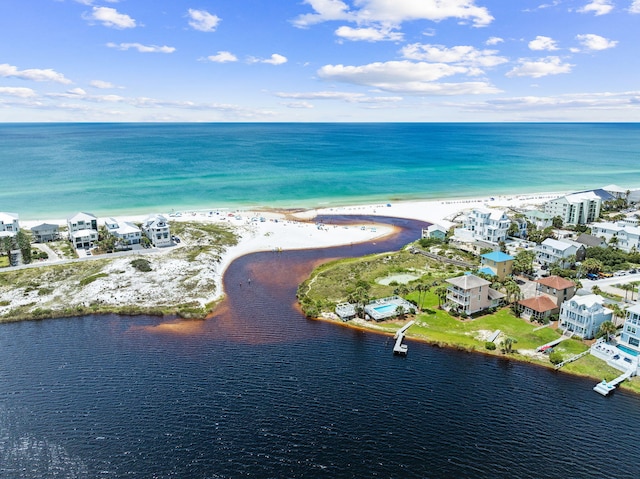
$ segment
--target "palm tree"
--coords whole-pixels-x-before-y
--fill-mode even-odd
[[[402,319],[404,318],[405,313],[405,309],[402,305],[398,305],[395,311],[397,316]]]
[[[627,294],[630,290],[631,292],[631,301],[633,301],[633,293],[635,289],[634,286],[628,283],[624,284],[619,285],[619,289],[621,289],[625,291],[625,303],[627,300]]]
[[[510,303],[514,302],[520,299],[521,293],[520,288],[516,282],[512,280],[508,280],[510,281],[505,282],[505,290],[507,294],[507,302]]]
[[[423,294],[429,291],[429,286],[422,283],[418,283],[414,288],[415,289],[413,290],[418,292],[418,309],[422,309],[422,304]]]
[[[448,292],[448,290],[447,286],[440,286],[436,288],[435,293],[438,298],[438,306],[441,307],[444,303],[446,301],[446,297]]]
[[[604,321],[600,326],[598,330],[597,336],[606,338],[606,341],[608,341],[613,338],[614,338],[617,332],[617,328],[612,321]]]
[[[505,337],[500,343],[500,345],[504,353],[507,354],[511,353],[513,350],[513,344],[517,343],[517,339],[509,337]]]
[[[625,314],[625,310],[618,304],[614,303],[607,305],[607,307],[612,310],[613,315],[612,320],[613,323],[617,325],[617,319],[624,318]]]

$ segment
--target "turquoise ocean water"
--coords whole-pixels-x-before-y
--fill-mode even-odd
[[[22,219],[62,218],[83,210],[100,216],[202,209],[262,207],[309,207],[418,199],[448,198],[551,191],[580,191],[613,183],[628,189],[640,187],[640,124],[337,124],[0,124],[0,211],[17,212]]]

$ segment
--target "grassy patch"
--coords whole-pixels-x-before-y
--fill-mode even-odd
[[[101,278],[108,277],[108,274],[104,273],[99,273],[88,277],[86,277],[80,280],[79,285],[82,287],[87,285]]]
[[[138,258],[131,261],[131,266],[137,270],[141,272],[148,272],[152,270],[151,265],[151,263],[146,259],[142,258]]]

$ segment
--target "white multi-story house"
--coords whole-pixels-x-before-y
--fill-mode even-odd
[[[137,226],[130,222],[119,222],[113,218],[110,218],[105,221],[105,226],[109,232],[118,239],[121,244],[128,245],[140,244],[142,234],[141,230]]]
[[[640,355],[640,304],[629,307],[626,311],[626,317],[620,337],[619,342],[628,347],[629,347]]]
[[[15,236],[19,230],[19,215],[15,213],[0,212],[0,236]]]
[[[584,252],[585,250],[584,245],[579,244],[572,241],[558,240],[551,238],[547,238],[539,245],[535,246],[536,257],[537,261],[544,265],[549,265],[556,262],[563,267],[568,266],[567,258],[573,255],[579,256],[579,252]]]
[[[463,220],[463,224],[461,228],[456,229],[456,236],[463,240],[477,240],[492,243],[498,243],[506,240],[511,221],[504,211],[485,208],[474,208],[471,212],[466,215]]]
[[[640,250],[640,227],[630,225],[625,222],[618,222],[616,223],[607,222],[595,223],[591,225],[592,235],[603,238],[608,243],[613,245],[626,252],[630,252],[633,250]]]
[[[159,247],[172,246],[172,240],[169,225],[165,217],[161,215],[152,215],[145,220],[142,227],[143,232],[149,239],[154,246]]]
[[[88,248],[92,246],[94,242],[98,240],[98,233],[97,218],[89,213],[81,212],[67,218],[68,236],[69,239],[76,248]]]
[[[532,223],[538,230],[542,230],[548,227],[552,226],[552,222],[553,216],[547,213],[536,210],[529,210],[524,213],[526,220]]]
[[[544,204],[544,212],[554,217],[559,216],[565,224],[585,224],[594,221],[599,217],[602,204],[602,198],[592,191],[587,192],[576,193],[551,200]]]
[[[604,300],[600,295],[591,294],[583,296],[576,296],[562,303],[560,310],[558,326],[561,330],[571,332],[585,339],[590,339],[594,338],[601,324],[606,321],[611,321],[613,315],[612,311],[604,306]]]

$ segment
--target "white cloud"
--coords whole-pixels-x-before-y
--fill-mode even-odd
[[[221,20],[218,16],[211,14],[204,10],[188,9],[188,15],[190,19],[189,25],[196,30],[206,32],[211,32],[215,31],[217,27]]]
[[[308,102],[304,101],[299,101],[301,102],[292,102],[284,103],[284,104],[287,108],[298,109],[313,109],[314,107],[313,105]]]
[[[528,46],[531,50],[540,51],[544,50],[549,51],[557,50],[558,48],[556,44],[556,41],[549,37],[545,36],[536,36],[536,38],[528,43]]]
[[[564,73],[569,73],[574,65],[563,63],[559,57],[555,56],[548,57],[533,61],[524,59],[519,59],[519,65],[514,68],[505,75],[509,77],[528,77],[539,78],[550,75],[554,75]]]
[[[281,98],[285,98],[301,100],[333,100],[344,101],[348,103],[384,103],[397,102],[402,100],[402,97],[397,96],[391,97],[369,96],[362,93],[331,91],[321,91],[317,92],[303,92],[288,93],[280,92],[275,95]]]
[[[293,21],[294,25],[301,27],[305,27],[326,21],[339,20],[354,20],[355,18],[353,14],[349,12],[349,6],[340,0],[304,0],[303,3],[311,6],[316,13],[312,14],[303,14]]]
[[[36,96],[35,91],[29,88],[21,87],[0,87],[0,95],[4,95],[17,97],[22,98],[31,98]]]
[[[580,34],[575,37],[585,49],[592,51],[604,50],[615,47],[618,42],[616,41],[610,40],[598,35],[594,34]]]
[[[486,26],[492,22],[493,18],[485,7],[478,7],[473,0],[358,0],[354,2],[354,9],[350,10],[348,5],[344,2],[339,0],[305,0],[304,3],[311,6],[315,13],[301,15],[294,20],[294,26],[305,27],[327,21],[345,21],[354,22],[360,25],[371,24],[392,25],[397,26],[406,21],[427,20],[436,22],[452,18],[473,22],[476,27]]]
[[[116,86],[109,82],[100,80],[93,80],[90,82],[90,86],[101,89],[109,89],[116,88]]]
[[[558,110],[565,111],[569,109],[584,109],[607,111],[617,110],[639,109],[638,97],[640,92],[635,91],[627,92],[577,93],[555,96],[531,96],[494,99],[486,101],[481,109],[513,111],[540,110]]]
[[[439,83],[434,83],[439,79],[457,74],[469,73],[469,69],[465,67],[440,63],[434,63],[402,61],[391,61],[383,63],[378,62],[360,66],[326,65],[318,70],[318,76],[323,79],[373,87],[386,91],[425,94],[449,95],[460,94],[496,93],[500,90],[485,82]]]
[[[259,59],[251,56],[248,60],[249,63],[262,63],[276,65],[280,65],[285,63],[288,61],[286,57],[282,55],[278,54],[272,54],[270,58],[266,59]]]
[[[216,55],[212,55],[205,58],[209,61],[219,63],[235,62],[238,61],[237,57],[231,53],[227,51],[219,51]]]
[[[609,13],[615,8],[610,0],[592,0],[591,2],[582,7],[578,9],[578,12],[583,13],[589,13],[593,12],[597,16],[604,15]]]
[[[447,48],[441,45],[421,44],[409,44],[402,48],[401,52],[404,57],[411,60],[448,63],[477,67],[492,67],[501,64],[506,63],[508,59],[496,55],[497,50],[479,50],[472,46],[455,46],[451,48]]]
[[[16,67],[8,64],[0,64],[0,77],[10,77],[42,82],[45,81],[50,81],[65,84],[71,83],[71,81],[64,77],[64,75],[51,69],[32,69],[20,70]]]
[[[94,20],[100,22],[107,27],[119,29],[134,28],[136,27],[136,21],[128,15],[119,13],[116,9],[108,7],[93,7],[93,12],[84,14],[84,18],[88,20]]]
[[[370,42],[383,41],[401,41],[403,38],[403,34],[399,32],[386,28],[376,28],[372,27],[358,28],[354,28],[347,26],[340,26],[335,32],[338,37],[353,41],[366,41]]]
[[[633,14],[640,14],[640,0],[633,0],[632,4],[630,6],[628,11]]]
[[[486,42],[485,41],[486,45],[491,46],[496,45],[500,43],[503,43],[504,41],[502,38],[498,37],[492,36]]]
[[[117,44],[110,42],[106,46],[110,48],[114,48],[122,51],[126,51],[130,49],[134,49],[142,53],[173,53],[176,49],[175,47],[163,46],[149,45],[145,45],[138,43],[123,43]]]

